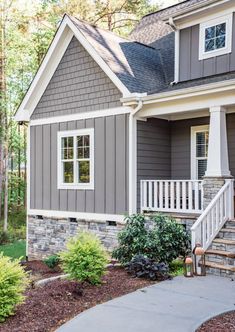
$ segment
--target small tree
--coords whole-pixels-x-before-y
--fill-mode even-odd
[[[81,232],[75,237],[70,239],[67,244],[66,249],[68,250],[62,251],[59,255],[61,261],[61,265],[64,272],[69,274],[69,279],[76,280],[82,282],[88,282],[92,284],[98,284],[101,282],[101,278],[105,273],[105,269],[108,262],[108,257],[105,250],[100,241],[94,234],[86,232]]]

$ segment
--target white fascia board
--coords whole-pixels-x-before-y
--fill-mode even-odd
[[[16,113],[15,118],[16,121],[29,121],[34,110],[52,77],[65,52],[74,35],[81,44],[101,68],[125,97],[130,96],[131,93],[113,72],[84,36],[73,23],[68,16],[65,16],[49,48],[47,53],[40,66],[19,108]]]
[[[221,5],[225,3],[228,3],[232,0],[219,0],[221,1],[215,0],[208,0],[207,2],[201,3],[199,2],[192,6],[185,9],[179,10],[173,14],[172,13],[171,18],[167,17],[166,19],[162,19],[169,24],[170,19],[173,19],[175,23],[179,24],[178,20],[179,21],[182,20],[182,21],[187,19],[193,21],[191,17],[196,15],[197,14],[202,15],[200,14],[204,11],[208,11],[208,9],[212,9],[217,7],[215,6]]]
[[[55,71],[65,52],[73,36],[72,32],[66,25],[65,21],[62,22],[42,62],[28,90],[25,95],[23,100],[19,108],[16,113],[15,118],[16,121],[29,121],[30,117],[39,101],[49,82]]]
[[[28,209],[27,214],[29,216],[34,216],[38,215],[50,218],[59,218],[63,219],[72,218],[89,220],[100,221],[115,221],[121,224],[125,224],[125,217],[124,215],[114,214],[106,214],[94,213],[78,212],[60,211],[54,210]]]
[[[225,0],[227,1],[220,2],[207,7],[208,8],[202,8],[200,12],[193,18],[190,17],[191,14],[185,17],[178,17],[174,19],[177,24],[178,29],[184,29],[204,22],[210,20],[233,13],[235,9],[234,5],[229,6],[229,1]],[[220,10],[215,7],[217,4],[221,5],[224,3],[228,3],[228,6],[224,5],[227,7],[222,10]],[[213,10],[211,13],[207,11],[209,9]]]
[[[162,102],[174,100],[178,99],[182,99],[196,96],[203,95],[210,93],[214,93],[226,91],[233,90],[235,89],[235,79],[230,79],[232,80],[220,81],[219,81],[215,83],[203,84],[199,86],[197,86],[181,89],[170,91],[162,92],[146,96],[141,98],[145,105],[146,104],[150,104],[158,102]],[[136,104],[136,98],[126,97],[128,98],[122,98],[121,100],[125,106]]]
[[[92,119],[95,118],[112,116],[124,114],[129,114],[133,108],[125,106],[127,107],[120,107],[102,110],[92,111],[90,112],[76,113],[69,115],[64,115],[45,118],[34,119],[29,122],[30,126],[34,126],[50,124],[66,122],[73,121],[88,119]]]

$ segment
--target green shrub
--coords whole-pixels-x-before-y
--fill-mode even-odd
[[[5,244],[9,242],[9,236],[7,232],[3,231],[0,230],[0,244]]]
[[[161,215],[154,216],[151,221],[151,223],[147,222],[143,215],[137,214],[139,215],[134,215],[127,218],[127,222],[125,227],[118,235],[119,246],[113,251],[113,257],[119,260],[123,264],[130,262],[135,255],[143,255],[156,261],[168,264],[181,255],[184,256],[186,255],[190,246],[190,240],[189,236],[182,226],[172,219],[168,217]]]
[[[53,269],[58,265],[60,260],[58,255],[52,255],[50,256],[43,260],[43,261],[49,268]]]
[[[105,272],[106,265],[108,261],[107,255],[104,248],[101,243],[99,239],[94,235],[87,232],[83,232],[68,241],[66,250],[60,253],[61,266],[64,272],[69,274],[69,279],[74,279],[81,282],[88,282],[92,284],[96,284],[100,283],[101,279]]]
[[[9,316],[14,314],[15,307],[19,304],[23,302],[24,298],[23,294],[26,288],[29,283],[29,280],[27,274],[24,270],[20,265],[18,260],[12,260],[8,257],[0,253],[0,322],[2,322]]]

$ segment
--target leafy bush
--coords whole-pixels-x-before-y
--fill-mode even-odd
[[[146,220],[144,215],[137,214],[139,215],[134,215],[127,218],[127,222],[125,227],[118,235],[119,246],[113,251],[113,257],[119,260],[123,264],[130,262],[135,255],[143,255],[158,262],[163,262],[168,264],[181,255],[185,257],[190,247],[190,240],[189,236],[182,226],[172,219],[168,217],[161,215],[154,216],[150,222]]]
[[[52,255],[50,256],[43,260],[43,261],[49,268],[53,269],[57,266],[58,266],[60,260],[58,255]]]
[[[132,258],[132,259],[130,263],[126,264],[126,267],[127,271],[136,277],[140,278],[144,278],[152,280],[163,280],[169,278],[169,273],[168,275],[169,270],[168,265],[164,263],[158,263],[154,260],[146,257],[142,255],[137,255]]]
[[[8,257],[0,253],[0,322],[2,322],[9,316],[14,314],[15,306],[23,302],[24,298],[23,294],[26,288],[29,283],[29,278],[28,280],[27,274],[24,270],[19,264],[19,260],[12,260]]]
[[[83,282],[88,282],[92,284],[96,284],[100,283],[101,279],[105,272],[106,265],[108,262],[107,254],[99,239],[91,233],[86,232],[82,232],[75,237],[70,239],[67,244],[67,250],[60,253],[59,256],[61,261],[61,265],[64,272],[69,274],[69,278],[72,279]]]

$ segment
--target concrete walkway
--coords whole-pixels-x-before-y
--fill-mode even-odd
[[[235,310],[235,281],[232,281],[228,278],[224,278],[212,276],[198,277],[191,278],[177,277],[172,280],[165,281],[160,283],[129,294],[97,306],[86,311],[76,317],[59,328],[56,332],[194,332],[197,327],[203,322],[209,318],[218,314],[231,310]]]

